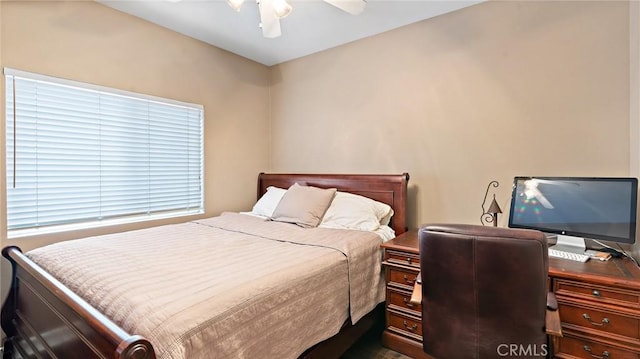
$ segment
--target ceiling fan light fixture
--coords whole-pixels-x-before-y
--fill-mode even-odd
[[[244,0],[227,0],[228,5],[235,10],[239,12],[243,3],[244,3]]]
[[[273,6],[275,13],[278,18],[284,18],[290,14],[292,10],[292,6],[285,0],[273,0]]]
[[[274,0],[257,0],[260,16],[260,26],[262,30],[263,36],[266,38],[275,38],[281,36],[281,31],[279,17],[276,15],[275,2]]]
[[[280,19],[289,15],[292,11],[292,7],[287,0],[255,0],[258,6],[260,17],[260,21],[259,25],[265,38],[275,38],[281,36]],[[362,12],[366,4],[366,0],[323,0],[326,2],[342,10],[355,15]],[[244,0],[226,0],[230,7],[239,12]]]
[[[323,0],[326,2],[344,11],[353,15],[357,15],[363,12],[365,8],[366,4],[366,0]]]

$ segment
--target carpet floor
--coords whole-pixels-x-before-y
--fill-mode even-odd
[[[377,331],[372,331],[374,332],[364,336],[349,349],[340,359],[411,359],[411,358],[402,354],[386,348],[382,346],[381,339],[381,333]]]

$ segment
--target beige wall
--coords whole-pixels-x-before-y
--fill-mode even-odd
[[[481,204],[487,184],[492,180],[499,180],[497,198],[503,210],[508,211],[512,177],[519,175],[596,176],[626,176],[630,174],[629,7],[628,2],[536,2],[497,1],[484,3],[277,66],[272,68],[272,158],[274,171],[347,172],[410,172],[410,219],[412,228],[427,222],[463,222],[480,224]],[[506,227],[506,215],[498,223]]]
[[[0,65],[7,67],[204,105],[205,127],[205,202],[207,215],[217,214],[224,210],[244,210],[255,202],[256,177],[259,172],[268,170],[269,124],[268,112],[269,100],[269,72],[267,67],[91,1],[72,2],[50,1],[0,1]],[[100,233],[130,229],[161,222],[150,223],[12,240],[7,240],[5,228],[5,175],[0,175],[0,238],[3,246],[15,244],[26,250],[51,242]],[[4,121],[0,121],[0,173],[5,173],[5,148]],[[4,100],[1,100],[2,115],[4,119]],[[233,161],[228,160],[233,153]]]
[[[633,97],[633,73],[637,78],[638,66],[630,63],[631,27],[639,25],[627,2],[488,2],[270,68],[261,65],[92,2],[0,2],[0,64],[4,66],[205,105],[206,214],[248,208],[254,202],[256,173],[263,171],[378,173],[411,173],[409,215],[412,228],[427,222],[448,221],[479,223],[480,205],[488,181],[501,181],[496,195],[503,209],[507,211],[511,178],[517,175],[629,176],[632,148],[640,146],[629,130],[638,123]],[[27,250],[46,243],[98,233],[106,230],[7,241],[4,228],[5,176],[0,176],[0,237],[2,245],[17,244]],[[0,121],[0,146],[4,154],[4,121]],[[0,157],[0,173],[4,173],[4,155]],[[2,85],[0,103],[4,104],[4,89]],[[122,230],[137,226],[105,229]],[[504,215],[499,224],[507,225]]]

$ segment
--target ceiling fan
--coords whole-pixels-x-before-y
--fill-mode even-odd
[[[285,0],[256,0],[259,8],[260,18],[260,25],[264,37],[269,38],[275,38],[281,36],[280,22],[279,20],[289,15],[292,10],[292,6]],[[366,0],[323,0],[326,2],[348,13],[355,15],[359,14],[363,11],[366,4]],[[245,0],[227,0],[228,5],[237,11],[240,11],[241,7]]]

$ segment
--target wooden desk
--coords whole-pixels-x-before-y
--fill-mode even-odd
[[[630,259],[613,259],[603,262],[592,259],[585,263],[555,258],[549,258],[549,276],[551,288],[555,293],[558,301],[563,334],[555,348],[556,358],[587,358],[591,359],[640,358],[640,271]]]
[[[630,260],[614,259],[604,262],[591,259],[585,263],[554,258],[549,258],[549,277],[551,289],[555,292],[559,303],[563,334],[555,349],[557,358],[571,358],[604,359],[629,358],[640,359],[640,270]],[[420,269],[417,230],[411,230],[382,245],[385,251],[384,264],[387,287],[386,312],[386,325],[382,340],[384,346],[414,358],[429,358],[422,350],[422,341],[421,308],[408,303],[415,278]]]

